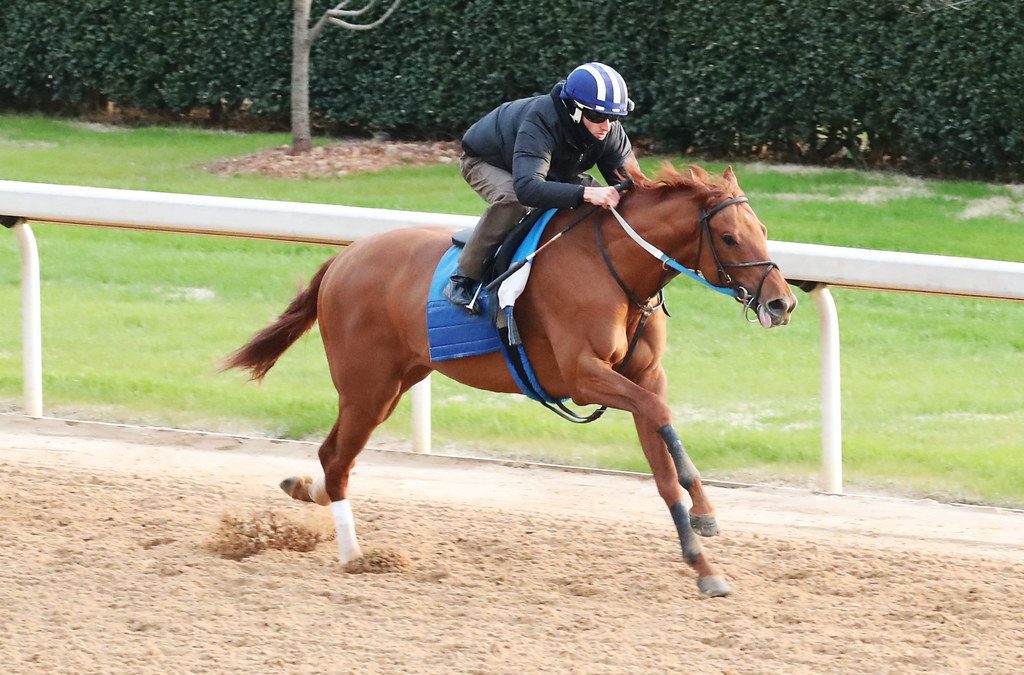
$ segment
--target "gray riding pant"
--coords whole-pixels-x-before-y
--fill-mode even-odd
[[[460,161],[461,174],[473,190],[483,198],[489,205],[482,215],[458,260],[458,274],[480,280],[484,272],[485,264],[507,235],[529,209],[519,202],[514,191],[512,175],[507,171],[489,164],[481,159],[464,155]],[[585,186],[598,185],[597,181],[587,174],[581,174],[578,181]]]

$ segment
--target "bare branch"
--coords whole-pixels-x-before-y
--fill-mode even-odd
[[[332,9],[325,12],[316,23],[310,28],[308,42],[311,44],[321,32],[326,23],[328,16],[333,12],[343,12],[344,8],[350,4],[352,0],[343,0]],[[372,0],[371,5],[368,5],[363,11],[376,2],[376,0]]]
[[[975,4],[980,0],[924,0],[919,3],[914,3],[915,6],[907,6],[911,14],[925,14],[948,10],[958,11],[965,9],[971,5]]]
[[[363,14],[376,5],[378,0],[370,0],[363,8],[356,10],[347,10],[343,9],[344,5],[347,5],[349,0],[344,1],[333,9],[327,11],[326,14],[335,18],[340,18],[346,16],[358,16]]]
[[[352,0],[343,0],[332,9],[324,13],[313,27],[310,29],[308,41],[311,44],[318,36],[325,25],[329,15],[333,12],[342,12],[346,6],[350,4]],[[363,11],[376,2],[376,0],[371,0],[371,4],[362,10]]]
[[[377,20],[367,23],[358,23],[346,20],[365,16],[372,18],[373,14],[366,14],[372,10],[379,10],[381,0],[362,0],[358,9],[347,9],[354,0],[340,0],[332,9],[328,10],[310,27],[311,0],[293,0],[292,77],[291,115],[292,133],[292,153],[308,152],[311,148],[311,133],[309,115],[309,63],[312,45],[328,23],[340,26],[349,30],[368,31],[384,23],[399,7],[401,0],[387,0],[383,14]]]
[[[324,26],[327,22],[327,16],[332,12],[340,12],[352,2],[352,0],[344,0],[335,5],[333,9],[328,9],[309,30],[309,42],[311,45],[313,41],[320,32],[324,30]],[[364,11],[367,9],[365,8],[359,11]],[[377,2],[377,0],[373,0],[373,2]]]
[[[350,30],[369,30],[375,28],[385,22],[397,9],[400,4],[401,0],[395,0],[380,18],[373,22],[368,24],[361,24],[353,23],[331,16],[325,16],[326,20],[331,23]],[[371,5],[377,1],[372,0]]]
[[[309,31],[308,38],[308,43],[311,44],[318,37],[324,26],[328,18],[326,12]]]

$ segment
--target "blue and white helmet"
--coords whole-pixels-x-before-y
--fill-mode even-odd
[[[590,62],[575,68],[567,77],[561,93],[562,99],[571,99],[582,107],[608,116],[625,117],[634,109],[634,103],[628,97],[627,85],[622,77],[615,69],[598,62]]]

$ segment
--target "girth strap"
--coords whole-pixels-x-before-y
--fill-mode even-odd
[[[607,409],[607,406],[601,406],[587,415],[581,415],[570,409],[560,401],[549,396],[544,391],[529,365],[522,344],[512,347],[506,346],[505,352],[521,385],[530,393],[531,397],[562,418],[574,423],[583,424],[595,421],[601,417]],[[659,292],[659,302],[655,305],[649,303],[643,307],[636,329],[631,338],[624,359],[612,369],[620,373],[627,367],[638,345],[645,326],[650,316],[662,306],[663,300]]]

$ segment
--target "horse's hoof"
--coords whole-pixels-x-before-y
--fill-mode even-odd
[[[308,492],[308,488],[312,481],[310,477],[297,477],[293,476],[282,480],[279,486],[285,493],[294,499],[302,501],[310,501]]]
[[[726,597],[732,593],[732,589],[724,577],[718,576],[705,576],[698,579],[697,583],[700,594],[704,597]]]
[[[720,531],[714,513],[697,515],[691,512],[689,514],[690,526],[696,533],[704,537],[716,536]]]

